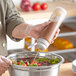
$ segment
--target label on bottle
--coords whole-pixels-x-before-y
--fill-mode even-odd
[[[53,21],[57,22],[58,20],[59,22],[60,17],[61,16],[57,16]]]
[[[60,20],[61,16],[56,16],[56,14],[54,14],[50,17],[50,21],[55,21],[53,22],[57,21],[55,22],[59,21],[59,18]]]

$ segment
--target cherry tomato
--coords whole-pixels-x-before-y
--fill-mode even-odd
[[[39,66],[41,66],[41,64],[39,63],[36,64]]]
[[[46,10],[48,8],[48,4],[46,3],[42,3],[41,5],[41,9],[44,10]]]
[[[17,62],[17,65],[20,65],[20,62]]]
[[[38,63],[34,61],[32,61],[31,64],[35,63],[36,64]]]
[[[33,10],[36,11],[40,10],[41,8],[40,4],[38,3],[34,3],[32,7]]]

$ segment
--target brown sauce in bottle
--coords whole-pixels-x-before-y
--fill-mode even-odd
[[[42,38],[46,40],[50,43],[51,41],[50,42],[50,37],[52,34],[54,29],[55,29],[57,22],[56,21],[52,21],[48,26],[49,27],[45,28],[45,30],[41,33],[40,38]]]

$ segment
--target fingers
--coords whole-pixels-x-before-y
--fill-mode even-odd
[[[0,56],[0,76],[7,70],[9,65],[1,59],[4,57]]]
[[[60,31],[60,29],[58,29],[51,42],[51,44],[55,42],[54,41],[57,37]]]
[[[8,59],[4,57],[1,57],[2,61],[3,61],[8,65],[12,65],[12,62]]]
[[[43,26],[46,26],[50,24],[50,21],[46,22],[45,23],[44,21]]]
[[[55,40],[57,37],[60,31],[60,29],[58,29],[53,39]]]
[[[44,28],[46,28],[49,24],[51,22],[47,21],[49,22],[45,22],[41,24],[38,24],[36,27],[36,29],[40,30],[44,30]]]
[[[31,36],[36,39],[38,39],[38,38],[43,30],[48,26],[50,22],[48,21],[49,22],[45,22],[41,24],[39,24],[35,26],[29,26],[29,30],[28,28],[27,33],[30,37]]]
[[[8,68],[7,64],[3,63],[1,63],[0,66],[0,76],[4,73],[5,73],[5,72]]]
[[[41,25],[43,29],[49,25],[50,24],[49,20],[48,22],[45,22]]]
[[[52,45],[54,42],[54,40],[52,40],[51,43]]]

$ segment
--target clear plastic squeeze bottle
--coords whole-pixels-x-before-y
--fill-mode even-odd
[[[37,41],[37,48],[41,50],[44,50],[48,48],[51,43],[51,41],[53,38],[58,28],[59,28],[63,21],[66,16],[67,13],[65,9],[61,7],[57,7],[53,12],[50,19],[51,22],[45,30],[43,30],[38,40]]]

